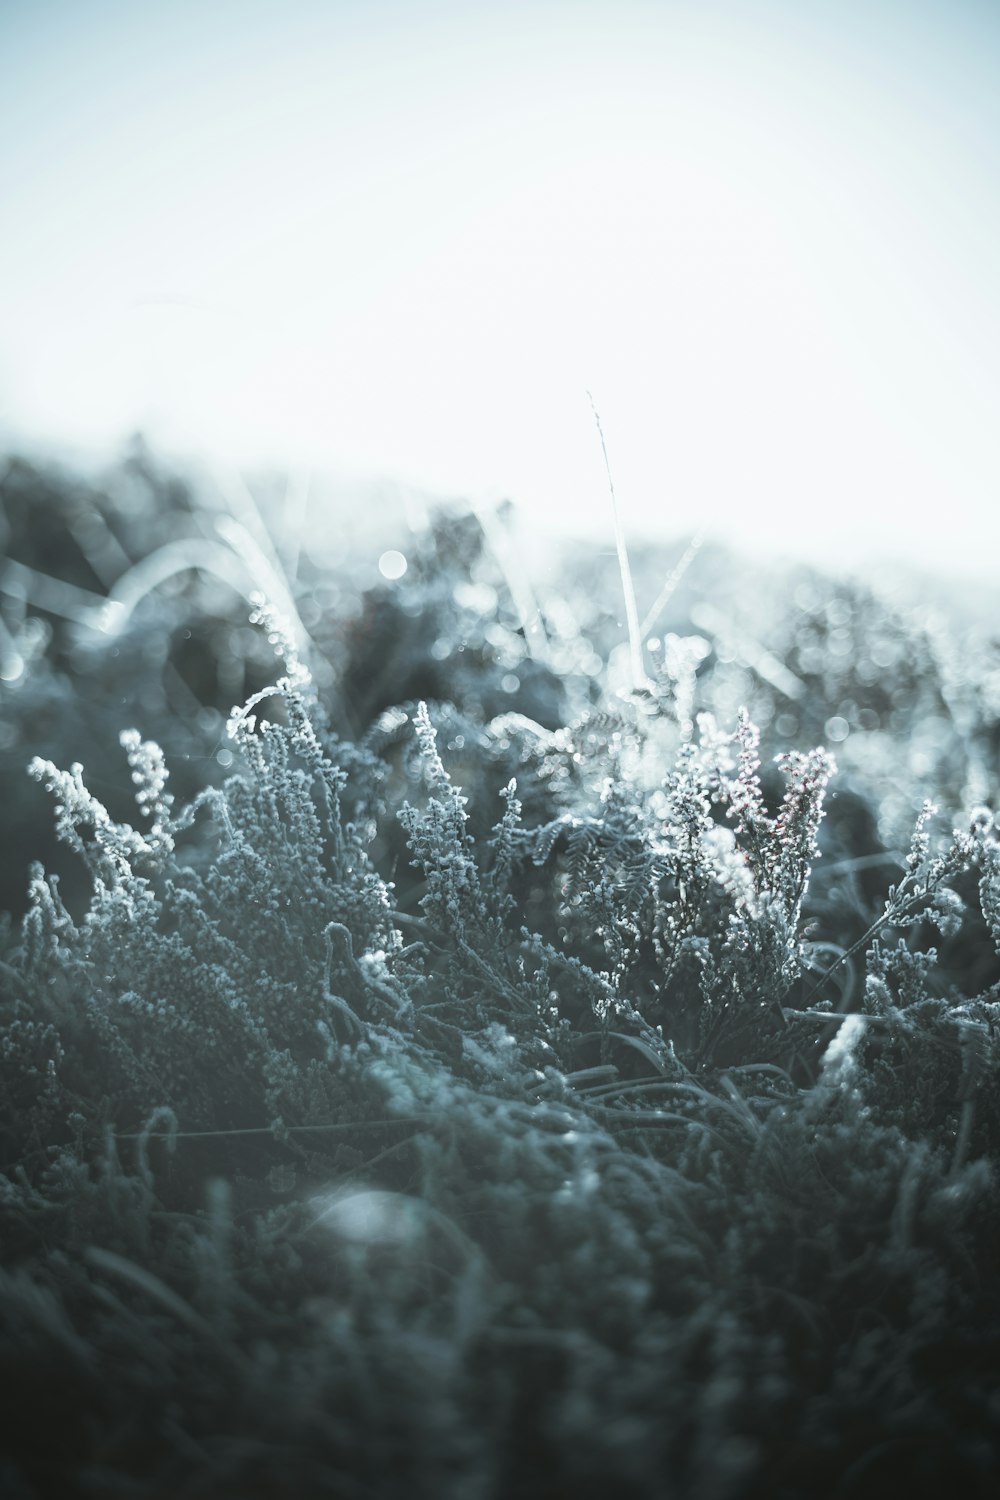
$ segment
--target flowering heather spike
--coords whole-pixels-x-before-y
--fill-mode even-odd
[[[133,729],[121,732],[120,742],[128,757],[137,804],[141,813],[152,820],[152,835],[155,841],[161,842],[169,839],[173,797],[166,789],[169,775],[161,748],[154,741],[142,741],[138,732]]]
[[[980,880],[980,899],[983,916],[990,930],[998,953],[1000,953],[1000,847],[994,841],[984,842],[982,858],[982,868]]]
[[[286,682],[296,686],[301,686],[308,682],[310,677],[309,671],[302,662],[291,623],[261,591],[254,591],[249,598],[252,608],[249,618],[251,624],[258,625],[264,629],[276,655],[286,663]]]
[[[82,857],[90,868],[95,879],[108,886],[130,881],[133,873],[133,863],[138,856],[151,854],[158,845],[150,843],[128,824],[114,822],[101,802],[85,787],[82,764],[74,762],[68,772],[59,770],[50,762],[35,756],[28,769],[31,775],[56,796],[56,831],[59,838]],[[91,836],[86,838],[84,830],[91,830]]]
[[[928,825],[938,811],[937,806],[929,800],[925,799],[915,824],[910,849],[907,856],[907,866],[910,871],[917,871],[927,860],[929,849],[929,840]]]
[[[824,798],[830,780],[837,768],[832,756],[822,748],[805,753],[795,751],[783,753],[776,759],[787,784],[782,806],[774,822],[774,832],[779,850],[778,882],[791,914],[796,922],[811,870],[812,861],[819,856],[817,841],[818,829],[824,815]]]
[[[760,732],[751,720],[747,709],[743,707],[739,712],[735,740],[738,747],[737,774],[731,785],[729,815],[741,819],[740,832],[744,822],[764,824],[766,820],[766,812],[759,779],[760,759],[759,754]]]
[[[513,777],[500,794],[505,804],[504,813],[495,828],[490,841],[493,852],[493,865],[490,873],[492,888],[501,901],[506,895],[516,855],[515,841],[520,824],[522,809],[521,803],[517,796],[517,783]]]

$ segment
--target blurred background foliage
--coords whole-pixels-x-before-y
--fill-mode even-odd
[[[224,730],[229,709],[272,679],[273,657],[265,637],[248,623],[250,594],[260,589],[292,619],[336,733],[389,747],[384,711],[421,700],[453,706],[457,726],[446,747],[460,783],[462,736],[510,712],[551,730],[595,710],[605,684],[627,693],[632,683],[616,551],[573,542],[542,568],[531,566],[504,504],[486,515],[452,504],[407,518],[405,551],[381,554],[376,526],[350,531],[332,513],[309,518],[281,486],[264,481],[213,486],[175,471],[136,438],[112,467],[87,475],[34,458],[8,456],[0,480],[0,821],[6,853],[0,868],[0,909],[22,912],[31,860],[60,873],[69,904],[85,896],[84,875],[55,840],[47,797],[25,774],[33,754],[66,766],[77,760],[114,817],[128,818],[132,804],[127,764],[114,750],[120,729],[133,726],[162,745],[180,798],[224,779],[233,761]],[[925,797],[937,802],[944,822],[995,789],[1000,751],[1000,642],[985,599],[954,596],[922,586],[823,575],[811,567],[759,563],[682,537],[674,546],[632,545],[646,670],[696,713],[710,711],[728,731],[743,704],[761,730],[764,765],[782,750],[827,744],[840,766],[822,835],[828,855],[865,861],[851,873],[872,899],[885,888]],[[496,788],[463,788],[489,827]]]

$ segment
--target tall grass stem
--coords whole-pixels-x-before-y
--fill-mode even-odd
[[[642,655],[642,646],[634,587],[624,531],[618,506],[605,438],[599,413],[591,393],[588,389],[586,393],[591,405],[600,441],[608,482],[615,532],[617,552],[623,590],[629,641],[632,684],[637,691],[645,685],[646,679]]]

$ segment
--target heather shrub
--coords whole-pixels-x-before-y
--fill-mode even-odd
[[[889,1487],[988,1495],[995,1480],[1000,1309],[992,1266],[997,1236],[1000,845],[988,810],[940,819],[926,808],[901,851],[885,845],[860,755],[840,812],[835,757],[813,744],[780,745],[743,710],[723,718],[718,652],[690,629],[663,632],[639,687],[592,665],[603,649],[599,620],[570,621],[557,593],[536,656],[473,529],[442,524],[395,595],[382,586],[326,627],[336,684],[311,674],[293,621],[258,599],[250,627],[281,665],[227,715],[211,777],[174,794],[172,758],[135,713],[101,747],[101,777],[132,790],[132,810],[98,795],[90,767],[40,754],[30,766],[87,900],[64,902],[58,877],[34,867],[26,915],[0,931],[0,1173],[2,1476],[14,1495],[564,1495],[861,1496]]]

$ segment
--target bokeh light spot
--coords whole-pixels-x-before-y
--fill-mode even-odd
[[[390,581],[394,581],[402,577],[407,570],[407,560],[402,553],[394,549],[389,549],[380,556],[378,564],[379,570],[383,577]]]

